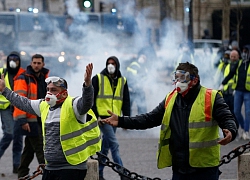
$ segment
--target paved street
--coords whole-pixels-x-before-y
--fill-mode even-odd
[[[117,134],[120,146],[120,152],[125,168],[132,172],[136,172],[137,174],[153,178],[157,177],[163,180],[170,179],[171,177],[171,168],[167,168],[159,170],[156,165],[156,155],[158,139],[157,140],[159,128],[149,130],[141,131],[137,131],[118,129]],[[1,175],[5,174],[5,177],[0,176],[0,180],[13,180],[18,179],[16,175],[12,174],[12,156],[11,149],[10,147],[0,161],[0,171]],[[221,180],[237,180],[237,157],[228,164],[222,165],[221,170],[222,171]],[[248,141],[235,141],[229,145],[222,147],[221,155],[226,155],[232,150],[240,145],[246,144]],[[106,167],[104,171],[104,175],[107,180],[119,180],[119,176],[109,167]],[[35,171],[38,165],[36,160],[33,160],[31,167],[31,173]],[[34,179],[38,180],[41,179],[41,175]],[[109,157],[112,162],[112,159],[109,155]]]

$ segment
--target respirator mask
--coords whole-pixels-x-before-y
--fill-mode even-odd
[[[109,73],[110,74],[114,74],[116,69],[114,65],[113,64],[109,64],[107,65],[107,69]]]

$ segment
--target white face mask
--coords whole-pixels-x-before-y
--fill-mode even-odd
[[[182,82],[177,82],[175,86],[176,86],[176,89],[178,93],[182,93],[181,94],[189,88],[189,86],[190,80],[189,82],[185,82],[181,83]]]
[[[47,96],[46,94],[45,99],[46,101],[50,106],[51,107],[55,106],[58,99],[57,100],[57,96],[49,92],[47,92]]]
[[[116,69],[115,70],[115,66],[111,64],[108,64],[107,68],[109,73],[110,74],[114,74]]]
[[[16,62],[15,62],[11,60],[9,63],[9,66],[14,69],[17,67],[17,66]]]

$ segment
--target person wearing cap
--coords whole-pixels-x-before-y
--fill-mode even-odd
[[[235,139],[237,133],[237,129],[234,118],[232,114],[219,91],[207,88],[201,85],[198,68],[189,62],[179,64],[173,74],[173,83],[175,87],[173,91],[169,92],[159,104],[150,112],[132,117],[116,115],[112,111],[108,110],[111,117],[102,120],[102,122],[117,127],[129,129],[143,130],[161,125],[160,136],[157,155],[157,165],[159,169],[167,167],[172,167],[173,174],[171,180],[180,180],[184,179],[197,180],[218,180],[220,172],[219,170],[220,158],[220,145],[226,145]],[[219,127],[223,130],[224,137],[220,139],[219,134]]]
[[[130,115],[130,99],[128,87],[126,78],[121,74],[120,69],[120,64],[118,58],[114,56],[110,56],[106,61],[106,67],[99,73],[95,75],[92,79],[94,90],[94,103],[92,108],[96,116],[100,120],[109,117],[109,114],[107,113],[107,109],[111,109],[118,114],[128,116]],[[119,152],[119,145],[115,135],[116,131],[116,128],[111,126],[107,124],[98,123],[102,133],[102,144],[101,153],[107,156],[110,149],[112,155],[113,161],[123,167],[123,164]],[[105,179],[103,175],[104,165],[101,163],[99,163],[99,180],[103,180]],[[121,179],[125,179],[124,176],[121,176]]]
[[[250,134],[249,130],[250,122],[250,107],[250,95],[250,75],[249,77],[250,71],[250,46],[247,45],[243,48],[241,56],[243,58],[241,59],[236,63],[234,67],[230,72],[223,80],[220,87],[223,88],[229,81],[231,79],[235,76],[234,81],[233,88],[235,89],[234,98],[234,113],[238,122],[239,122],[239,138],[241,138],[245,140],[250,140]],[[242,112],[242,108],[244,102],[245,110],[245,115],[243,118]]]
[[[6,87],[3,75],[0,80],[0,92],[16,107],[28,113],[41,117],[44,149],[45,164],[45,168],[43,172],[42,180],[50,180],[54,179],[69,180],[79,180],[85,178],[87,171],[87,161],[90,156],[101,150],[101,136],[96,117],[91,109],[93,102],[94,90],[91,81],[91,77],[93,68],[93,64],[89,63],[86,67],[84,78],[84,83],[82,86],[82,97],[71,97],[68,93],[66,80],[62,78],[53,76],[45,79],[47,86],[47,91],[45,99],[31,100],[26,97],[20,96]]]
[[[13,107],[7,99],[2,95],[0,95],[0,110],[2,126],[3,136],[1,140],[0,141],[0,160],[3,155],[5,151],[9,146],[12,141],[13,141],[12,147],[13,165],[13,173],[17,173],[17,170],[20,164],[21,154],[23,147],[23,138],[19,131],[19,127],[17,122],[13,120],[13,112],[14,108]],[[16,80],[19,75],[23,72],[25,71],[21,66],[21,61],[20,56],[18,52],[12,51],[7,57],[7,68],[0,68],[0,74],[4,74],[4,76],[6,80],[6,87],[7,87],[12,90],[16,85]]]

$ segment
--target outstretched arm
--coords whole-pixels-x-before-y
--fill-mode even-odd
[[[21,96],[20,96],[11,90],[7,88],[6,89],[5,83],[4,74],[1,75],[0,84],[0,91],[2,94],[4,96],[10,101],[12,105],[22,110],[31,114],[37,115],[33,109],[31,105],[31,100],[25,97]]]

